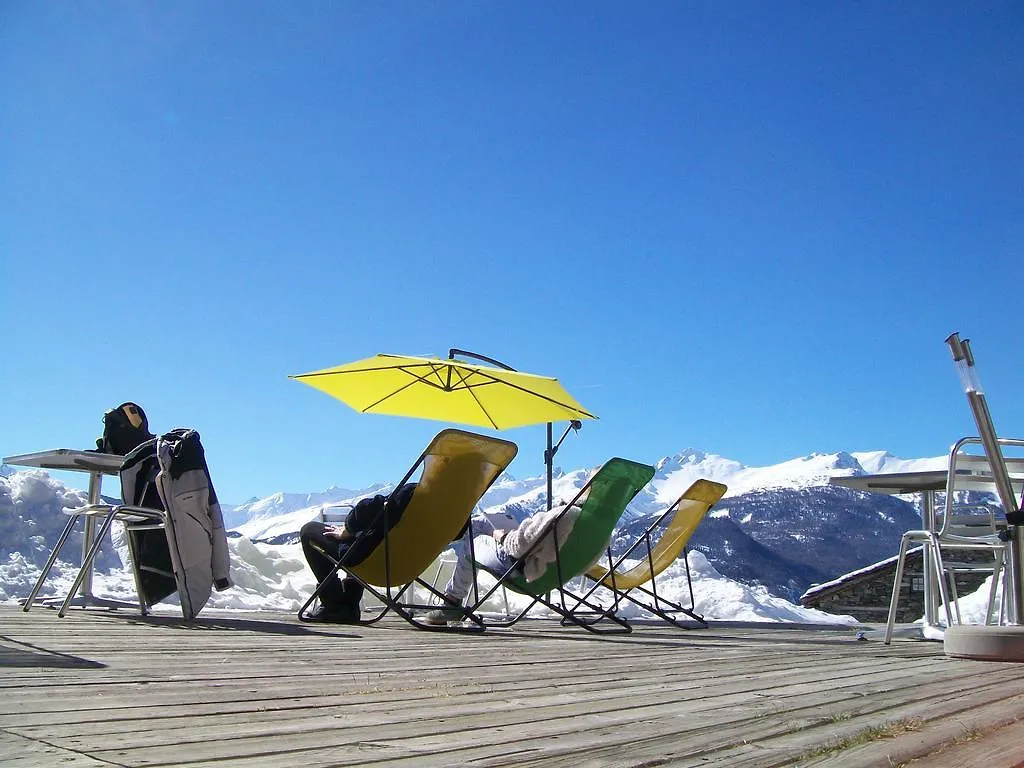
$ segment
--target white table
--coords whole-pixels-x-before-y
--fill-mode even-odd
[[[935,492],[946,492],[948,480],[948,469],[913,472],[831,477],[830,484],[866,491],[895,495],[919,493],[922,499],[922,521],[925,530],[937,532],[935,512]],[[957,490],[972,490],[994,493],[995,483],[986,459],[978,456],[962,456],[958,458],[955,486]],[[929,549],[925,547],[923,552],[924,588],[924,624],[923,631],[926,637],[940,638],[944,627],[935,621],[939,611],[938,586],[935,582]],[[1024,472],[1024,460],[1011,460],[1006,462],[1010,471],[1014,486],[1019,492],[1021,479]]]
[[[65,471],[89,473],[88,506],[99,504],[103,475],[118,475],[124,457],[92,451],[69,449],[54,449],[35,453],[17,455],[3,458],[3,463],[12,465]],[[134,603],[95,597],[92,593],[92,571],[86,573],[78,594],[70,604],[78,606],[123,607],[136,607]],[[70,535],[78,519],[78,515],[72,515],[64,529],[31,593],[24,603],[23,609],[27,611],[36,600],[37,595],[62,546]],[[82,554],[83,561],[95,536],[95,518],[90,515],[86,515]],[[63,603],[64,597],[38,601],[44,604]]]

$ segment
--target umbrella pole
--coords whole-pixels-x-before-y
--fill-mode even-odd
[[[579,430],[582,425],[581,421],[573,419],[566,430],[556,444],[552,445],[553,434],[552,430],[553,426],[552,422],[547,422],[547,445],[544,455],[546,470],[547,490],[547,510],[551,509],[553,505],[552,499],[553,473],[553,458],[559,447],[571,430]],[[516,369],[496,359],[473,352],[456,348],[449,348],[448,360],[454,360],[458,356],[473,358],[489,363],[505,370],[516,372]]]
[[[548,422],[546,426],[547,436],[547,447],[545,453],[546,475],[547,482],[546,491],[546,501],[548,510],[552,509],[553,463],[554,450],[552,446],[552,423]]]
[[[582,422],[578,420],[571,420],[565,431],[556,444],[552,445],[552,423],[547,423],[547,448],[544,455],[546,468],[547,482],[547,509],[550,510],[553,505],[552,496],[553,492],[552,488],[553,482],[553,459],[558,449],[570,431],[578,431],[582,426]]]

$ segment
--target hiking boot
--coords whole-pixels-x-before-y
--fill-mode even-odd
[[[432,610],[425,615],[424,622],[429,625],[439,626],[443,626],[450,622],[459,622],[465,618],[465,613],[460,600],[445,597],[443,604],[439,608]]]

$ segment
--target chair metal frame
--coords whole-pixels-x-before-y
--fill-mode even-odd
[[[933,520],[926,520],[926,529],[906,531],[902,537],[897,563],[884,643],[889,644],[892,638],[907,554],[912,544],[919,543],[930,553],[934,579],[946,617],[946,627],[961,623],[958,594],[955,579],[957,573],[974,572],[989,572],[993,574],[985,623],[991,623],[1000,576],[1007,572],[1009,540],[1005,530],[996,523],[994,510],[989,509],[987,515],[958,515],[955,510],[957,490],[989,490],[994,487],[993,473],[986,457],[964,453],[966,447],[984,444],[979,436],[967,436],[958,440],[950,450],[942,520],[938,530],[934,530]],[[958,551],[972,550],[992,552],[993,564],[949,562],[943,558],[942,549]],[[1024,482],[1024,460],[1005,461],[1013,470],[1012,483]],[[996,438],[1001,447],[1024,447],[1024,440],[1011,438]]]
[[[457,562],[457,557],[453,558],[446,557],[450,553],[454,553],[452,549],[446,549],[433,561],[438,567],[430,581],[430,587],[433,594],[443,594],[437,591],[437,583],[440,579],[443,567]],[[324,505],[320,511],[320,521],[325,523],[332,522],[343,522],[348,513],[342,514],[331,514],[327,509],[345,509],[350,510],[355,506],[350,503],[334,503]],[[506,589],[502,588],[502,596],[505,616],[509,616],[511,612]],[[439,601],[438,606],[442,605]]]
[[[35,603],[42,586],[80,519],[85,521],[83,533],[84,539],[80,566],[69,592],[58,609],[58,616],[63,618],[81,588],[91,579],[93,566],[114,520],[119,520],[132,530],[165,528],[166,519],[164,511],[146,507],[121,504],[100,503],[97,482],[97,474],[90,481],[89,503],[82,506],[63,510],[69,519],[50,554],[33,588],[23,604],[23,611],[27,612]],[[133,540],[129,534],[128,543],[130,562],[126,564],[131,569],[136,589],[137,605],[143,616],[148,613],[136,565],[138,559]],[[131,603],[106,599],[99,599],[90,595],[82,604],[86,606],[94,604],[105,607],[131,607]],[[142,479],[141,492],[138,498],[143,498],[155,481],[155,472]],[[126,457],[97,454],[106,460],[116,459],[122,467]],[[99,530],[95,530],[96,520],[102,520]],[[47,599],[46,604],[55,605],[57,601]],[[120,480],[121,474],[120,468],[117,473]]]
[[[464,611],[470,619],[488,627],[510,627],[523,619],[534,606],[540,603],[561,617],[563,625],[576,625],[594,634],[629,633],[633,627],[612,609],[592,602],[587,598],[575,595],[568,590],[568,583],[586,570],[587,565],[580,565],[572,572],[568,571],[563,552],[571,537],[578,532],[579,520],[561,545],[557,539],[557,526],[573,507],[582,507],[601,471],[614,463],[624,463],[638,469],[645,477],[643,483],[635,486],[622,505],[619,518],[627,505],[653,476],[655,471],[653,467],[616,457],[605,463],[583,486],[555,519],[550,522],[546,530],[508,569],[500,573],[485,569],[497,582],[481,596],[476,577],[473,586],[473,604]],[[529,583],[524,582],[520,573],[520,563],[537,548],[543,546],[548,536],[553,536],[555,545],[554,576],[555,583],[550,591],[529,589]],[[485,619],[479,615],[479,609],[498,589],[504,587],[530,598],[530,602],[515,615],[501,620]],[[594,618],[586,619],[576,611],[582,604]],[[542,583],[550,573],[551,565],[537,581]],[[594,554],[595,558],[608,550],[606,544]],[[471,536],[470,557],[476,563]],[[611,622],[616,626],[598,625],[604,620]],[[567,602],[567,598],[575,601],[571,607]],[[557,592],[557,598],[552,598],[550,592]]]
[[[347,563],[344,554],[340,559],[318,548],[320,552],[334,564],[332,571],[316,588],[298,611],[299,620],[308,621],[307,612],[320,595],[326,583],[342,570],[360,582],[366,591],[383,604],[380,610],[370,618],[357,620],[359,625],[373,625],[391,611],[417,629],[450,632],[483,631],[485,627],[479,617],[467,610],[464,617],[473,623],[468,626],[429,625],[417,619],[418,613],[434,608],[432,604],[415,601],[414,587],[418,585],[440,600],[445,596],[420,575],[404,583],[397,583],[393,573],[391,547],[392,530],[388,529],[382,541],[372,551],[383,551],[384,575],[384,587],[370,582],[358,572],[359,564]],[[504,445],[507,455],[482,490],[476,501],[488,490],[516,455],[518,448],[514,443],[457,429],[447,429],[439,432],[395,487],[408,483],[425,462],[435,444],[445,435],[464,435]],[[390,511],[390,496],[376,519],[386,519]],[[368,533],[364,530],[358,534],[348,552],[355,550],[354,544]],[[442,553],[442,549],[431,554],[432,560]],[[414,504],[416,490],[410,505]],[[408,592],[412,598],[405,599]]]
[[[450,553],[454,554],[454,550],[448,549],[441,553],[437,561],[438,567],[431,581],[431,586],[436,594],[436,589],[437,583],[440,579],[441,573],[444,565],[454,564],[458,562],[457,556],[453,558],[446,557]],[[507,588],[502,585],[502,601],[504,608],[504,614],[507,618],[512,614],[508,598]],[[472,552],[472,543],[469,544]],[[443,603],[438,603],[439,608]]]
[[[629,601],[678,628],[687,630],[693,627],[680,621],[674,614],[682,613],[702,628],[707,628],[708,624],[702,615],[696,613],[691,572],[686,558],[688,541],[701,521],[727,491],[727,486],[714,482],[716,498],[710,502],[689,495],[700,482],[712,482],[699,480],[694,483],[657,517],[621,555],[614,559],[610,547],[607,554],[611,566],[607,568],[594,567],[584,574],[584,598],[591,598],[597,590],[603,587],[611,591],[614,607],[617,612],[622,601]],[[685,606],[658,593],[657,576],[669,566],[667,561],[659,571],[655,561],[655,552],[662,541],[661,537],[654,543],[654,534],[667,519],[668,523],[662,537],[668,532],[676,515],[683,511],[682,506],[687,500],[707,505],[689,531],[681,539],[670,546],[678,552],[673,561],[681,554],[685,567],[690,607]],[[620,587],[616,582],[625,575],[617,572],[619,567],[634,555],[642,546],[645,550],[644,555],[650,580],[628,587]],[[640,592],[647,600],[634,597],[633,592]],[[586,581],[592,582],[592,587],[586,588]],[[650,588],[643,586],[649,582]]]
[[[151,530],[167,530],[167,515],[165,511],[152,508],[130,505],[95,505],[68,511],[74,516],[70,524],[74,524],[79,516],[92,516],[103,520],[96,536],[85,557],[74,582],[58,612],[58,616],[63,618],[98,554],[104,540],[115,521],[121,522],[125,528],[130,560],[128,564],[131,570],[136,589],[139,610],[142,615],[148,615],[151,607],[142,596],[144,592],[140,579],[138,553],[131,533],[136,531]],[[168,577],[176,579],[175,573],[163,573]]]
[[[102,521],[92,540],[86,543],[80,567],[66,597],[58,610],[58,617],[63,618],[66,614],[80,588],[91,573],[95,561],[114,522],[121,522],[125,527],[130,562],[126,564],[131,570],[135,584],[138,607],[142,615],[148,615],[150,606],[143,597],[144,591],[141,584],[138,564],[139,560],[132,532],[146,530],[166,530],[167,514],[164,510],[134,505],[92,503],[80,507],[64,510],[69,519],[23,607],[26,612],[31,608],[47,576],[80,519]],[[147,489],[154,481],[153,476],[143,480],[141,497],[145,496]],[[86,524],[84,534],[89,534],[92,524]],[[174,573],[163,574],[175,579]]]

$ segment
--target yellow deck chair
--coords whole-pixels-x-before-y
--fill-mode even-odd
[[[430,609],[431,605],[415,603],[412,586],[418,584],[439,598],[444,596],[420,577],[465,526],[474,507],[491,485],[512,461],[518,450],[515,443],[456,429],[445,429],[434,438],[396,487],[411,481],[418,470],[423,468],[416,487],[400,519],[366,558],[356,564],[346,564],[343,557],[329,578],[333,578],[340,568],[357,579],[384,605],[378,615],[359,623],[372,624],[391,610],[415,626],[428,628],[415,620],[414,612]],[[300,620],[320,593],[322,582],[299,611]],[[382,515],[389,513],[386,503]]]
[[[690,602],[689,608],[658,594],[656,578],[682,554],[685,559],[685,548],[695,530],[708,511],[727,492],[727,486],[701,478],[695,482],[643,532],[637,540],[613,562],[609,551],[610,568],[599,564],[588,569],[586,576],[594,584],[582,597],[589,598],[600,586],[612,590],[616,611],[622,600],[628,600],[680,628],[690,628],[674,615],[682,613],[703,627],[708,627],[703,617],[695,612],[691,577],[687,562],[686,571]],[[667,518],[668,522],[657,542],[652,543],[656,532]],[[631,567],[619,570],[624,563],[639,556],[639,560]]]

